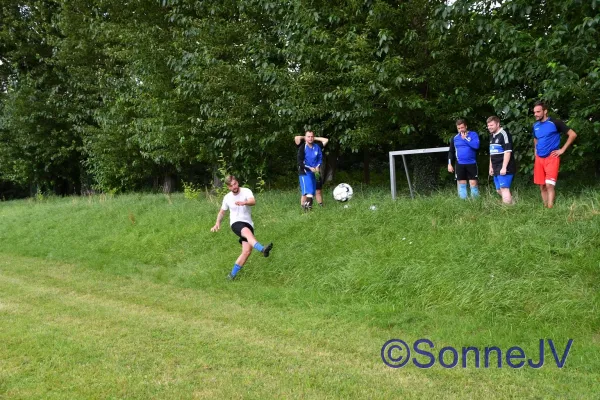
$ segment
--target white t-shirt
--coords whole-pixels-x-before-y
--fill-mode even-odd
[[[239,188],[239,191],[237,195],[232,192],[227,193],[224,198],[221,209],[225,211],[230,210],[230,225],[232,225],[236,222],[244,222],[249,223],[253,228],[253,222],[251,216],[251,206],[239,206],[234,203],[238,201],[245,201],[251,198],[254,198],[252,191],[246,188]]]

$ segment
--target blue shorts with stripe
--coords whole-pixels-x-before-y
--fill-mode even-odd
[[[514,174],[509,174],[511,175],[500,175],[494,176],[494,181],[496,189],[497,190],[498,190],[502,188],[510,188],[513,180]]]
[[[303,196],[308,194],[315,195],[316,191],[316,178],[313,172],[307,172],[304,174],[299,176],[300,189]]]

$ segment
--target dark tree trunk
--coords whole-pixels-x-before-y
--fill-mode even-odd
[[[330,182],[335,179],[335,175],[337,168],[337,161],[339,153],[339,150],[335,149],[330,152],[327,156],[327,162],[324,169],[325,173],[323,177],[324,182]]]
[[[219,177],[217,171],[218,173],[218,170],[216,166],[213,170],[213,174],[212,183],[214,188],[219,188],[221,187],[223,183]]]
[[[164,176],[164,178],[162,188],[162,192],[166,194],[170,194],[172,191],[174,182],[174,178],[171,174],[167,173]]]
[[[36,184],[38,183],[30,182],[29,187],[29,189],[30,197],[34,197],[37,193],[39,189],[39,186]]]
[[[369,185],[370,183],[370,153],[368,149],[365,149],[363,155],[363,179],[365,184]]]

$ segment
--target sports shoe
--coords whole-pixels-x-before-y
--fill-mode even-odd
[[[264,257],[269,257],[269,254],[272,248],[273,248],[273,244],[272,242],[270,243],[264,247],[262,253],[263,251]]]
[[[227,278],[227,280],[231,281],[235,280],[236,277],[232,275],[230,274],[232,273],[228,273]]]
[[[312,210],[313,205],[313,201],[314,201],[312,197],[311,198],[307,198],[307,207],[309,211]]]

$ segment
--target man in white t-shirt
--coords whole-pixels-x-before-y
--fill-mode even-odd
[[[230,223],[232,231],[239,237],[239,242],[242,246],[242,253],[238,258],[232,270],[227,277],[229,280],[233,280],[241,269],[250,255],[253,248],[263,253],[264,257],[268,257],[274,243],[270,243],[266,246],[261,245],[255,238],[250,206],[257,204],[251,190],[246,188],[240,188],[237,179],[232,174],[225,178],[225,183],[230,191],[223,199],[222,205],[217,217],[216,224],[211,228],[211,232],[219,231],[221,222],[224,217],[227,210],[230,210]]]

